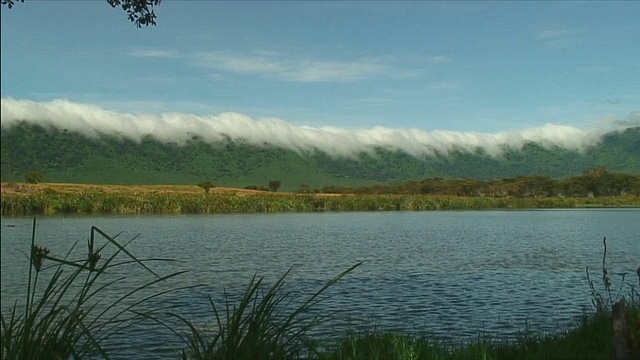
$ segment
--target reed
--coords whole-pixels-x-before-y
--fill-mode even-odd
[[[50,256],[51,250],[35,244],[36,219],[34,219],[31,243],[30,264],[25,298],[20,302],[16,301],[8,313],[1,313],[0,358],[4,360],[26,360],[82,358],[92,357],[110,358],[103,344],[115,334],[130,327],[141,316],[151,317],[153,313],[136,310],[145,302],[170,291],[158,291],[149,295],[145,291],[184,272],[178,272],[163,276],[158,275],[145,264],[151,261],[172,261],[165,259],[138,259],[125,248],[133,239],[122,245],[117,239],[92,226],[86,258],[76,261],[67,260],[73,249],[64,257]],[[111,271],[131,263],[139,265],[155,278],[134,288],[110,303],[101,301],[101,294],[127,280],[126,276],[103,281],[106,269]],[[116,247],[111,255],[102,260],[102,255],[109,244]],[[96,234],[108,241],[103,245],[96,248]],[[49,281],[40,285],[41,277],[49,275]],[[124,255],[128,260],[116,263],[116,259]],[[45,263],[54,263],[46,268]]]
[[[327,298],[321,294],[363,263],[357,263],[339,274],[306,299],[302,300],[294,299],[291,294],[284,289],[285,280],[291,269],[281,277],[264,293],[262,287],[264,278],[255,276],[251,280],[242,298],[236,305],[226,296],[224,311],[218,308],[210,297],[209,300],[216,324],[214,331],[210,332],[200,328],[191,321],[177,314],[170,314],[188,327],[189,331],[187,335],[176,333],[188,347],[182,354],[182,359],[232,359],[243,360],[316,358],[320,356],[314,341],[308,334],[313,329],[329,320],[328,316],[311,313],[318,304]],[[162,323],[169,328],[173,328],[165,323]],[[295,303],[300,305],[290,306]]]

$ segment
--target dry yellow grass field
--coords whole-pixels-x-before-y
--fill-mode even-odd
[[[96,192],[111,193],[203,193],[203,189],[195,185],[126,185],[110,184],[106,185],[96,184],[60,183],[41,183],[37,184],[15,183],[8,183],[4,182],[0,183],[2,194],[37,194],[57,192],[62,193]],[[283,192],[274,192],[224,187],[217,187],[210,189],[210,193],[231,194],[240,196],[263,195],[290,195],[293,193]],[[339,194],[316,194],[316,196],[339,196]]]
[[[74,193],[93,191],[109,193],[145,193],[149,192],[172,193],[202,193],[203,189],[195,185],[123,185],[111,184],[107,185],[93,184],[61,183],[41,183],[37,184],[15,183],[1,183],[1,192],[9,194],[12,193],[27,193],[34,194],[47,192]],[[260,191],[221,187],[217,187],[210,190],[211,193],[235,193],[239,194],[266,193]]]

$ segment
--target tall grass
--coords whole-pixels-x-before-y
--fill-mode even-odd
[[[176,272],[162,277],[145,265],[150,261],[172,261],[167,259],[139,259],[125,248],[134,238],[123,244],[96,227],[92,227],[87,246],[87,255],[83,260],[73,261],[67,259],[73,248],[63,257],[52,256],[50,250],[35,244],[36,222],[34,218],[29,260],[31,265],[27,277],[27,291],[22,302],[15,301],[9,313],[1,315],[0,358],[4,360],[17,359],[60,359],[94,357],[110,358],[103,344],[114,335],[132,325],[141,314],[152,316],[152,312],[140,313],[135,310],[142,304],[171,290],[158,291],[147,295],[146,290],[184,272]],[[139,265],[153,276],[152,280],[128,290],[114,301],[109,303],[102,300],[100,295],[112,287],[117,287],[126,280],[127,276],[104,280],[105,272],[131,263]],[[102,260],[102,253],[109,244],[116,247],[111,255]],[[96,234],[107,241],[101,246],[96,248]],[[40,285],[41,277],[49,275],[48,282]],[[128,260],[116,262],[119,255],[125,255]],[[53,266],[45,267],[46,262],[52,262]]]
[[[166,193],[146,192],[142,193],[126,192],[108,193],[95,191],[74,193],[4,194],[1,199],[1,215],[96,214],[199,214],[232,213],[294,212],[340,211],[399,211],[489,209],[560,208],[569,208],[589,206],[612,206],[631,205],[640,206],[640,199],[636,196],[591,199],[585,198],[507,198],[407,195],[349,195],[333,196],[311,195],[255,195],[243,196],[230,194]]]
[[[145,310],[142,305],[153,299],[173,291],[187,290],[198,285],[154,290],[156,284],[164,286],[166,281],[185,272],[180,271],[161,277],[146,264],[151,261],[173,261],[166,259],[139,259],[126,249],[134,238],[123,244],[97,227],[92,227],[84,260],[72,261],[67,259],[75,246],[63,257],[52,256],[49,249],[36,245],[35,238],[36,221],[34,218],[31,242],[30,264],[25,298],[20,302],[16,301],[7,314],[1,313],[0,359],[27,359],[109,358],[114,349],[109,350],[103,346],[109,339],[144,320],[150,320],[163,325],[184,342],[185,349],[182,353],[182,359],[291,359],[314,353],[313,340],[308,336],[308,332],[329,318],[311,311],[324,299],[324,291],[362,264],[358,263],[339,274],[306,299],[302,299],[297,306],[291,307],[295,299],[284,288],[285,280],[290,270],[264,293],[263,288],[264,279],[254,276],[240,302],[234,305],[227,297],[224,309],[219,309],[210,298],[212,313],[218,325],[214,335],[201,329],[190,320],[176,313],[168,313],[163,309]],[[153,279],[129,290],[126,275],[112,279],[101,279],[108,274],[113,274],[116,268],[132,264],[137,265],[153,276]],[[101,300],[105,292],[124,292],[114,302]],[[101,259],[108,244],[117,248],[105,259]],[[108,242],[96,248],[96,236],[100,236]],[[52,271],[48,281],[44,286],[39,280]],[[118,255],[124,255],[128,259],[116,262]],[[186,334],[178,329],[188,329]],[[53,265],[45,266],[50,261]]]
[[[282,359],[296,359],[320,356],[314,340],[309,336],[309,332],[329,319],[327,315],[313,314],[312,310],[326,298],[322,293],[363,263],[357,263],[339,274],[306,299],[297,302],[284,288],[285,280],[291,269],[281,277],[264,294],[262,287],[264,278],[253,276],[241,300],[236,304],[231,302],[227,295],[224,309],[219,309],[210,297],[209,301],[216,323],[216,328],[211,332],[201,329],[191,321],[177,314],[170,314],[188,327],[189,331],[186,335],[175,332],[187,345],[187,349],[182,355],[182,359],[235,359],[239,360]]]
[[[554,334],[533,334],[523,335],[516,339],[501,340],[480,337],[476,340],[458,344],[443,343],[422,335],[412,336],[404,334],[384,332],[375,332],[351,335],[339,340],[332,351],[324,353],[320,358],[324,360],[369,360],[373,359],[398,360],[457,360],[461,359],[480,360],[526,360],[530,359],[561,360],[582,360],[611,359],[611,322],[609,317],[603,314],[586,317],[578,327]]]

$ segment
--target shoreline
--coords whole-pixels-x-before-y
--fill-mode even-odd
[[[223,214],[304,212],[405,211],[479,210],[583,209],[631,209],[640,208],[640,196],[630,195],[611,197],[469,197],[449,195],[402,194],[326,194],[318,193],[308,194],[260,191],[234,188],[216,187],[207,192],[195,185],[110,185],[50,183],[9,185],[2,182],[0,216],[60,215],[128,215],[151,214]]]

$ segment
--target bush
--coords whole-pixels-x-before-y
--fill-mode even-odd
[[[43,181],[43,176],[42,174],[38,172],[33,171],[25,174],[25,182],[31,184],[35,184],[39,183]]]

